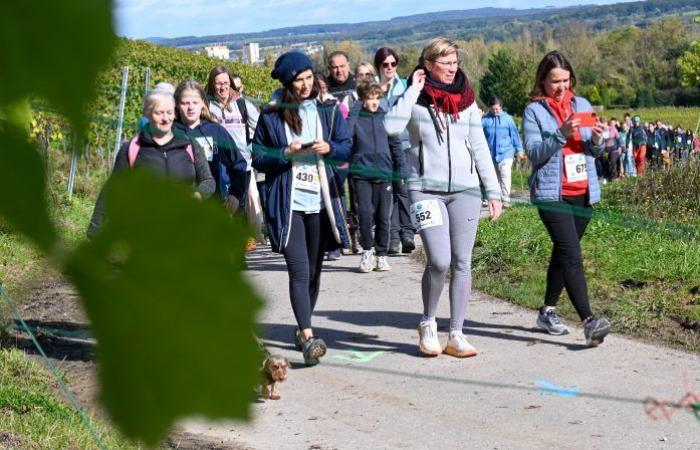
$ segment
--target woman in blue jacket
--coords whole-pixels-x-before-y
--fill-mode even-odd
[[[231,213],[236,212],[244,198],[247,185],[246,161],[226,129],[214,122],[207,106],[205,93],[200,84],[193,80],[187,80],[179,84],[175,91],[176,111],[176,121],[174,127],[176,131],[185,135],[197,146],[202,149],[210,166],[210,170],[215,181],[217,191]]]
[[[580,127],[581,119],[576,117],[575,113],[590,112],[592,108],[586,99],[574,95],[573,90],[576,85],[576,77],[571,65],[564,55],[557,51],[552,51],[543,58],[538,67],[531,102],[525,109],[523,123],[526,150],[532,165],[532,174],[530,178],[531,197],[553,242],[553,248],[548,271],[544,306],[539,311],[537,325],[553,335],[568,334],[568,329],[560,320],[554,309],[564,287],[584,325],[584,334],[588,345],[597,346],[609,332],[610,325],[606,318],[596,318],[591,311],[580,242],[592,214],[592,205],[600,200],[600,188],[595,167],[595,158],[602,154],[605,144],[603,140],[604,125],[598,122],[592,127]]]
[[[276,108],[264,112],[259,118],[253,141],[253,168],[266,174],[265,211],[272,250],[284,254],[290,281],[290,298],[298,327],[296,342],[302,351],[306,365],[315,365],[326,352],[326,345],[323,340],[314,336],[311,324],[311,318],[318,297],[324,251],[339,249],[341,242],[341,229],[345,226],[340,203],[341,188],[334,180],[334,166],[346,162],[350,155],[351,141],[348,128],[336,105],[328,105],[318,101],[318,87],[313,72],[313,63],[304,53],[288,52],[278,57],[271,75],[282,83],[281,100]]]
[[[513,118],[506,112],[502,109],[502,101],[494,96],[489,102],[490,111],[482,119],[482,124],[485,136],[489,146],[499,180],[504,207],[510,206],[511,179],[513,162],[515,155],[520,159],[524,158],[524,154],[518,130]]]

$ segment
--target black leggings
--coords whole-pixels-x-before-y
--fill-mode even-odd
[[[545,306],[555,306],[564,287],[582,321],[592,315],[590,307],[587,286],[584,271],[580,241],[590,220],[592,213],[592,208],[588,204],[588,195],[583,195],[572,197],[563,197],[562,201],[541,203],[538,206],[538,212],[548,232],[553,243],[552,253],[547,274],[547,285],[545,299]]]
[[[356,200],[357,200],[361,236],[360,244],[364,250],[369,250],[375,246],[376,256],[386,256],[388,252],[393,197],[392,192],[392,186],[390,182],[373,182],[362,179],[354,179]]]
[[[319,292],[323,258],[327,245],[329,237],[332,238],[329,219],[324,210],[319,213],[307,214],[300,212],[293,212],[290,235],[287,246],[283,252],[288,270],[290,297],[294,314],[298,325],[301,330],[311,328],[311,316],[315,307]]]

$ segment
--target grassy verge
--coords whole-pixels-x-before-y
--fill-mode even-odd
[[[77,413],[56,394],[58,387],[49,372],[33,360],[26,357],[22,352],[13,349],[0,351],[0,447],[28,449],[63,448],[88,449],[100,447]],[[106,448],[118,448],[123,449],[140,448],[134,446],[98,419],[92,418],[91,423]]]
[[[631,216],[611,200],[598,207],[582,243],[586,270],[593,310],[612,319],[615,331],[700,352],[700,242],[666,227],[654,226],[655,222],[642,215]],[[547,269],[552,245],[534,207],[525,204],[508,209],[502,219],[495,224],[485,221],[481,223],[473,258],[475,288],[530,308],[540,307],[544,297]],[[564,292],[558,309],[567,318],[577,321],[577,317]],[[633,180],[628,182],[633,190],[638,181]],[[621,194],[614,198],[619,200],[627,197]]]

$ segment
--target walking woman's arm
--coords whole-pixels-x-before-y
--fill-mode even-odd
[[[384,125],[388,135],[398,135],[405,130],[411,118],[412,110],[413,107],[416,103],[420,94],[420,90],[413,85],[406,90],[402,96],[398,98],[394,104],[389,110],[384,119]]]
[[[266,174],[276,174],[288,170],[291,165],[290,161],[285,157],[285,146],[275,146],[270,135],[270,122],[269,118],[266,114],[262,114],[259,118],[255,131],[252,144],[252,164],[255,169]]]
[[[96,201],[92,216],[87,231],[87,237],[90,238],[96,233],[101,226],[104,220],[104,189],[109,183],[113,175],[129,168],[128,157],[128,152],[129,142],[125,142],[122,146],[119,151],[116,158],[112,173],[100,192]]]
[[[206,156],[202,147],[198,145],[193,145],[194,162],[197,186],[196,190],[203,199],[209,198],[216,190],[216,183],[212,175]]]
[[[501,191],[494,165],[490,150],[484,134],[480,115],[476,103],[474,103],[464,112],[469,114],[469,141],[472,147],[471,153],[480,178],[485,188],[489,200],[501,200]]]
[[[539,165],[547,161],[565,145],[566,139],[564,135],[558,129],[553,133],[543,132],[540,128],[534,109],[529,106],[525,110],[523,120],[523,127],[525,142],[525,147],[528,157],[534,166]]]

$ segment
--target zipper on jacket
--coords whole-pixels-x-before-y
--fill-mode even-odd
[[[447,129],[447,139],[448,161],[448,171],[449,169],[448,178],[448,188],[447,192],[451,192],[452,171],[451,164],[451,154],[450,135],[450,131],[449,118],[446,114],[445,121],[446,119]]]

